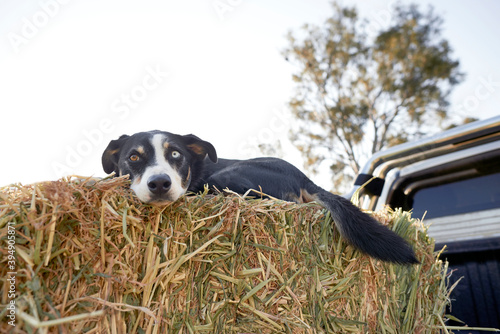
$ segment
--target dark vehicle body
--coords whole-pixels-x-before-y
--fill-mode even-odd
[[[372,180],[369,184],[361,189],[362,208],[376,210],[386,205],[395,208],[413,211],[413,217],[424,218],[424,223],[430,224],[429,235],[435,239],[437,249],[447,246],[440,258],[448,260],[453,273],[450,280],[451,285],[463,277],[452,293],[452,304],[450,313],[471,327],[487,327],[500,328],[500,116],[451,129],[435,136],[397,146],[378,153],[371,158],[358,176],[351,194],[367,181]],[[483,332],[466,330],[467,334]],[[450,323],[450,325],[463,325],[460,323]]]

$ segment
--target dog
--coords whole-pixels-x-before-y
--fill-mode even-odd
[[[414,264],[418,262],[412,249],[405,240],[354,205],[348,200],[341,196],[333,194],[316,185],[297,168],[285,161],[277,158],[259,158],[243,160],[218,159],[216,151],[212,144],[193,135],[180,135],[156,130],[128,135],[123,135],[116,140],[111,141],[102,155],[102,163],[104,171],[109,174],[128,175],[131,181],[131,189],[142,202],[154,205],[163,205],[176,200],[188,192],[196,193],[204,190],[206,184],[212,191],[228,189],[237,193],[244,194],[253,189],[278,199],[299,203],[315,201],[330,211],[332,218],[341,234],[351,245],[370,256],[383,261],[401,264]]]

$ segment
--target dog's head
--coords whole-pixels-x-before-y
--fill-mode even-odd
[[[161,131],[140,132],[131,136],[125,135],[116,140],[111,141],[101,157],[104,170],[108,174],[114,172],[118,175],[129,175],[132,189],[140,200],[146,203],[159,204],[175,201],[186,192],[193,178],[193,174],[199,172],[193,168],[199,168],[201,162],[208,156],[213,162],[217,162],[217,155],[213,145],[193,135],[187,135],[183,136]]]

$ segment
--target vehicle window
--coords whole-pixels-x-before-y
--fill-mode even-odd
[[[425,218],[434,218],[471,212],[491,209],[500,208],[500,172],[468,179],[454,182],[420,189],[409,195],[408,201],[412,204],[414,217],[421,218],[426,211]]]

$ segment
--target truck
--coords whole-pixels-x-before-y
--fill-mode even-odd
[[[500,116],[491,118],[456,127],[430,137],[392,147],[373,155],[360,171],[348,196],[357,192],[363,209],[376,211],[386,206],[395,209],[411,210],[413,217],[422,219],[429,226],[428,233],[435,241],[437,250],[445,248],[440,257],[449,262],[451,286],[460,280],[451,294],[451,304],[448,313],[452,315],[450,325],[457,326],[500,328]],[[483,331],[471,331],[464,327],[465,333],[483,333]]]

